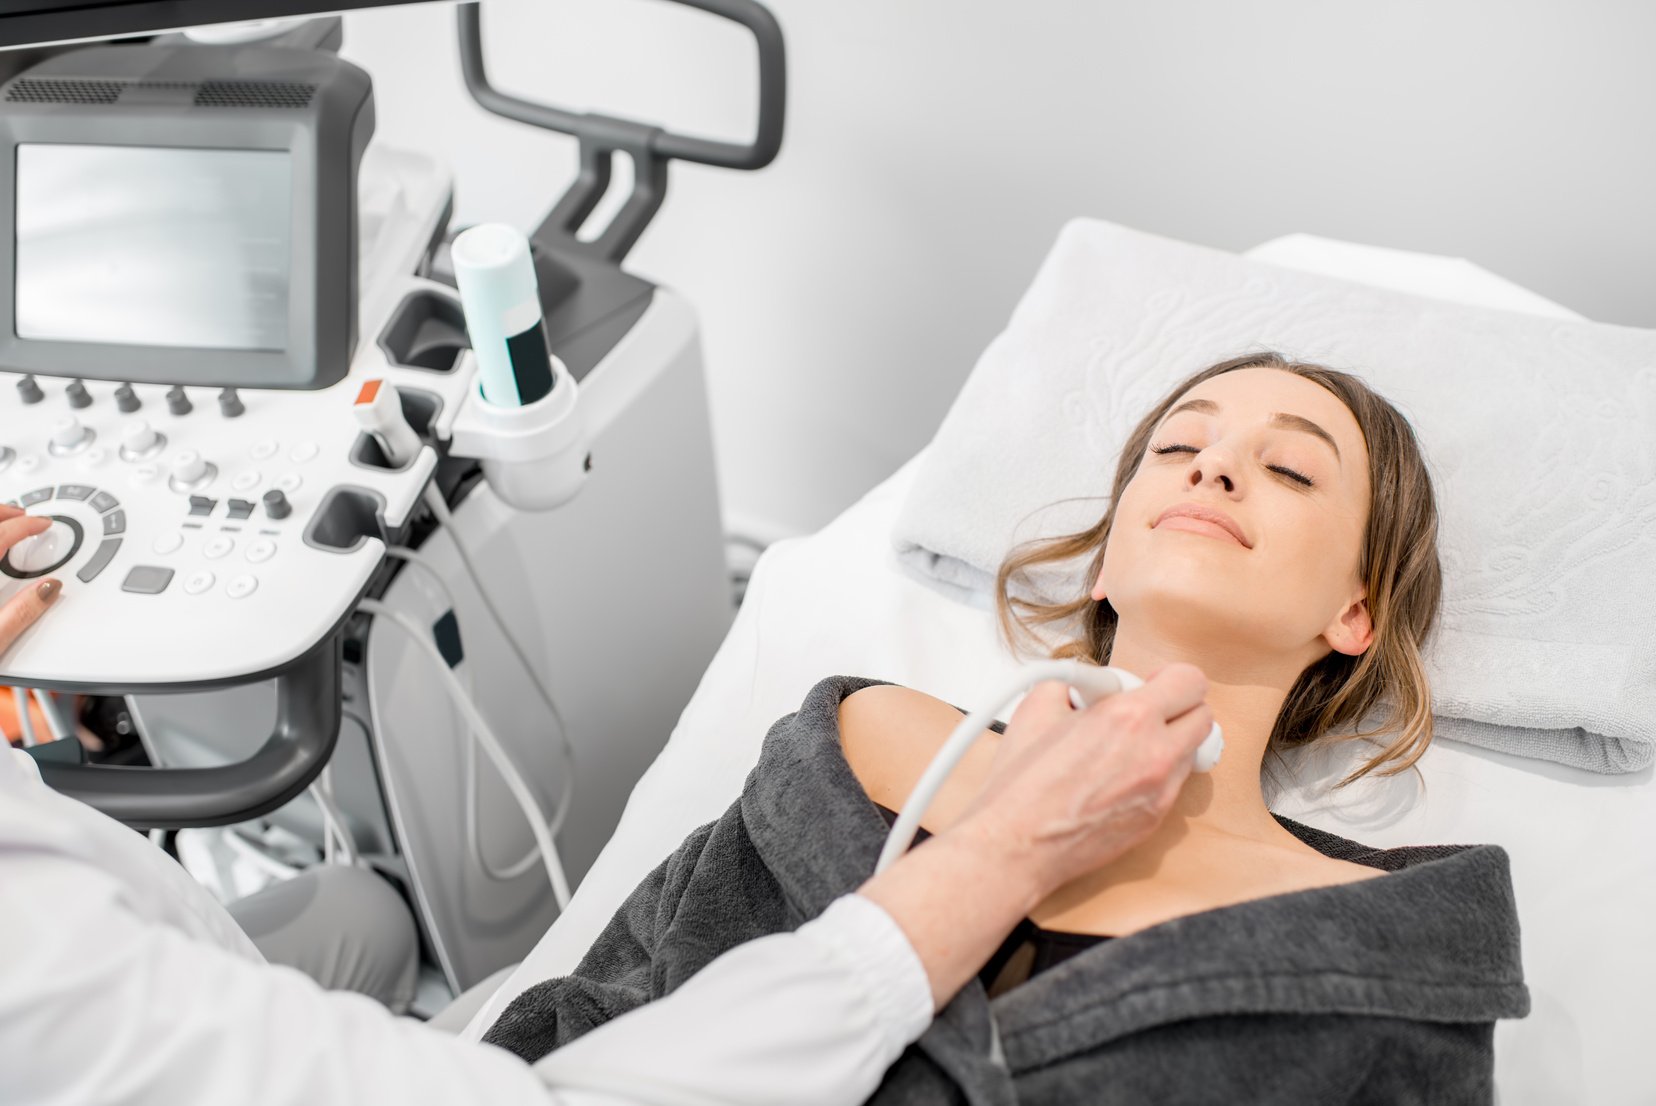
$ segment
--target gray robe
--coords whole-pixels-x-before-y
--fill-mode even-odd
[[[1277,815],[1279,823],[1322,854],[1387,870],[1388,877],[1271,896],[1178,918],[1093,947],[991,1001],[974,979],[891,1068],[872,1103],[1018,1103],[1491,1103],[1494,1020],[1526,1016],[1531,1002],[1522,978],[1518,919],[1506,851],[1495,845],[1442,845],[1373,849]],[[643,1003],[669,994],[719,954],[754,937],[793,930],[868,879],[888,829],[853,775],[840,748],[837,710],[844,696],[881,681],[833,676],[815,685],[798,711],[775,722],[741,796],[722,817],[692,833],[628,898],[571,976],[542,982],[515,998],[484,1038],[532,1060]]]

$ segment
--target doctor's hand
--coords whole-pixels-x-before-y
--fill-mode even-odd
[[[1006,935],[1046,897],[1075,878],[1110,862],[1147,838],[1168,814],[1213,723],[1212,711],[1203,702],[1209,682],[1197,667],[1179,662],[1156,672],[1140,689],[1111,696],[1080,712],[1071,708],[1066,685],[1048,682],[1032,688],[1009,723],[984,789],[959,820],[862,885],[857,893],[881,906],[904,932],[926,975],[938,1010],[978,971]]]
[[[975,831],[1024,857],[1044,895],[1114,860],[1148,838],[1170,811],[1193,767],[1194,755],[1207,736],[1215,719],[1204,701],[1209,682],[1198,666],[1177,662],[1158,670],[1139,689],[1110,696],[1079,712],[1071,707],[1067,686],[1056,681],[1035,685],[1008,723],[985,787],[961,819],[961,829]]]
[[[61,590],[61,583],[55,577],[38,580],[24,581],[24,586],[0,607],[0,654],[8,649],[50,606]],[[0,506],[0,557],[8,554],[11,548],[26,538],[38,535],[50,528],[53,520],[44,516],[27,515],[21,508]]]

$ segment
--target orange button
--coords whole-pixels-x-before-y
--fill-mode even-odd
[[[377,378],[364,383],[355,401],[354,405],[370,404],[374,401],[382,381]]]

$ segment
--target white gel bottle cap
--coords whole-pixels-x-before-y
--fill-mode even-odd
[[[450,250],[470,340],[476,356],[483,398],[495,406],[514,407],[530,404],[549,393],[555,381],[545,337],[538,288],[527,237],[507,224],[492,223],[474,226],[456,237]]]

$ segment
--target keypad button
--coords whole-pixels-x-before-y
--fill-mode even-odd
[[[205,517],[210,515],[217,504],[217,500],[211,497],[196,495],[190,495],[189,500],[189,515],[197,517]]]
[[[239,491],[247,491],[257,487],[261,479],[260,472],[249,470],[238,473],[231,481],[232,489]]]
[[[243,574],[232,579],[227,583],[226,592],[231,599],[240,599],[253,593],[259,584],[255,576]]]
[[[192,595],[202,594],[212,588],[216,580],[215,576],[211,571],[204,569],[199,569],[190,573],[185,579],[183,586],[186,593]]]
[[[274,484],[277,489],[288,493],[296,491],[303,483],[302,477],[297,473],[287,473],[277,479]]]
[[[234,520],[242,520],[249,519],[252,515],[256,505],[253,501],[236,498],[232,498],[227,501],[227,518]]]
[[[262,563],[274,556],[277,550],[276,542],[262,538],[250,543],[245,552],[245,558],[252,563]]]
[[[20,498],[21,505],[26,508],[53,498],[53,487],[37,488],[24,494]]]
[[[157,566],[134,566],[127,574],[122,585],[123,591],[141,594],[158,594],[165,590],[173,578],[174,569]]]
[[[91,559],[77,572],[77,576],[82,582],[89,583],[105,569],[118,551],[122,543],[120,538],[111,538],[103,541]]]
[[[118,500],[107,492],[97,491],[91,497],[89,502],[93,509],[102,512],[108,512],[119,506]]]
[[[275,455],[279,449],[279,442],[267,439],[255,444],[249,452],[254,460],[265,460]]]
[[[320,452],[318,444],[312,441],[303,441],[296,444],[290,454],[290,459],[297,463],[305,463],[314,459]]]
[[[17,467],[20,473],[28,474],[37,470],[41,463],[40,458],[36,455],[21,455],[17,461]]]
[[[65,500],[85,500],[89,498],[95,493],[96,489],[90,485],[64,484],[57,487],[57,498]]]
[[[155,539],[152,548],[158,554],[168,554],[175,552],[184,545],[184,537],[182,533],[174,531],[165,533]]]
[[[124,533],[126,520],[124,510],[115,510],[103,515],[103,531],[105,535],[112,535]]]
[[[154,463],[144,463],[133,467],[131,474],[131,482],[135,485],[145,485],[155,482],[160,476],[160,467]]]
[[[206,541],[202,548],[203,555],[209,559],[220,559],[229,554],[234,549],[234,540],[226,535],[216,535]]]

